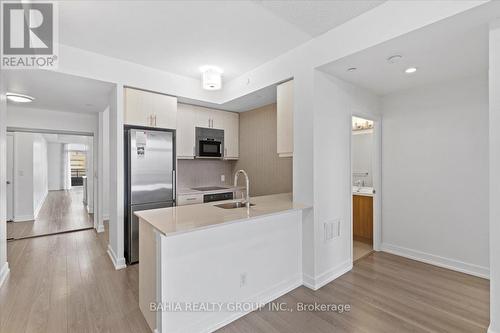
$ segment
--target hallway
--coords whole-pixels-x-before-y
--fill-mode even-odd
[[[93,228],[93,214],[88,214],[83,202],[83,187],[74,187],[70,190],[49,191],[37,218],[33,221],[13,222],[7,223],[7,239],[13,238],[16,239],[34,236],[44,235],[88,228]]]
[[[0,332],[116,332],[131,333],[150,332],[138,306],[138,264],[123,270],[115,270],[106,252],[107,240],[107,233],[96,234],[93,229],[77,232],[8,242],[8,253],[11,272],[5,283],[0,289]]]

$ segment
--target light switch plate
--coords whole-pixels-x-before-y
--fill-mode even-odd
[[[331,241],[334,238],[336,238],[340,236],[340,219],[338,219],[334,220],[328,221],[324,223],[324,241],[327,242]]]
[[[226,182],[225,181],[225,175],[221,175],[220,178],[222,183]]]

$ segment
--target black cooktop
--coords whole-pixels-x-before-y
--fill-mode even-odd
[[[200,187],[192,188],[193,190],[202,191],[208,191],[223,190],[227,189],[227,187],[211,186],[207,186],[203,187]]]

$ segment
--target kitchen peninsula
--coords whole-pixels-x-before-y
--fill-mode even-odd
[[[254,305],[269,302],[302,284],[302,211],[306,206],[292,202],[292,194],[288,193],[250,198],[253,206],[228,209],[217,207],[221,202],[166,208],[136,212],[140,220],[139,235],[140,239],[139,296],[140,307],[151,329],[160,332],[204,332],[214,330],[255,309]],[[221,304],[222,308],[203,309],[205,304]],[[151,303],[160,304],[160,311],[151,311]],[[194,307],[202,307],[195,312]],[[233,200],[221,203],[237,202]]]

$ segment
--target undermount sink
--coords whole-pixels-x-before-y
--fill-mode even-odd
[[[228,202],[230,203],[225,203],[213,205],[216,207],[222,208],[225,209],[229,209],[242,208],[246,207],[245,203],[241,202]],[[250,206],[255,206],[255,204],[250,203]]]

